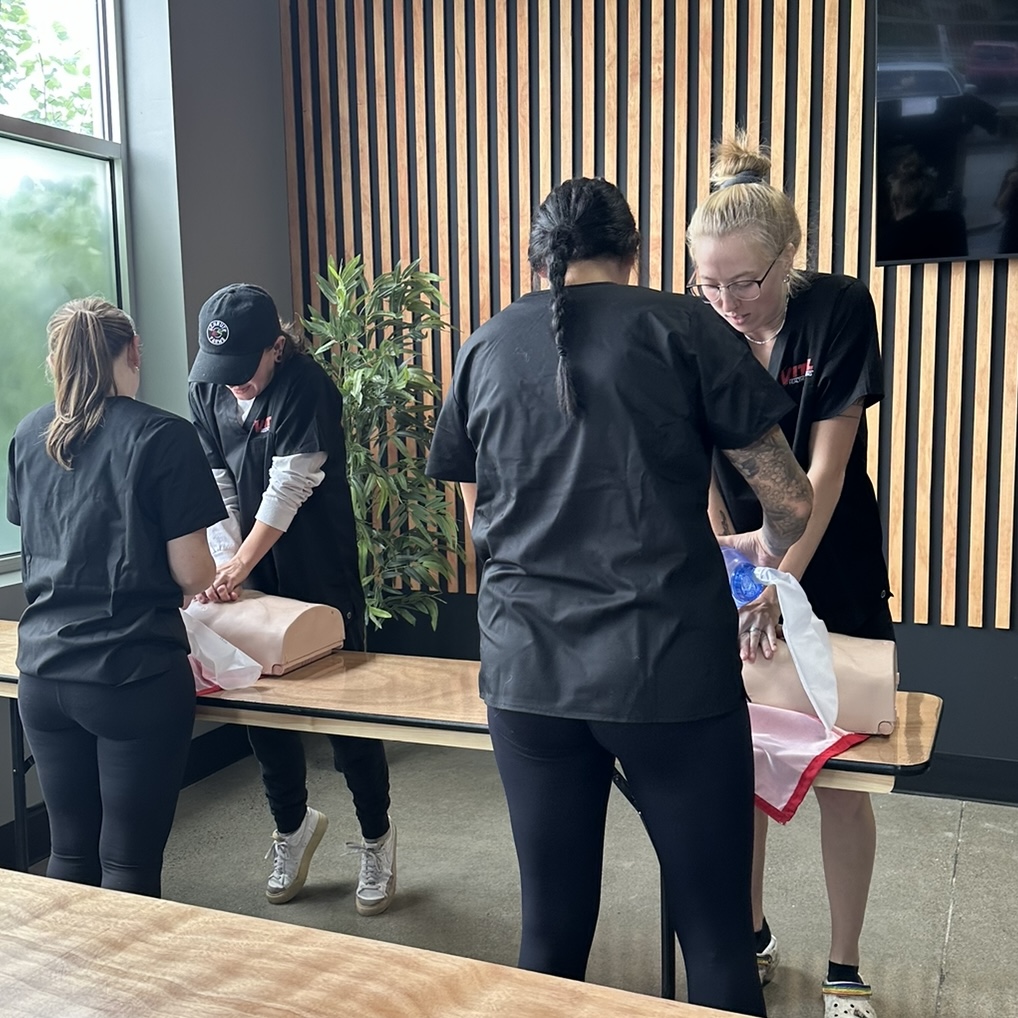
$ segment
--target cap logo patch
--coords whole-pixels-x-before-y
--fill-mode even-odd
[[[221,345],[226,342],[229,337],[229,328],[226,323],[220,320],[214,320],[208,324],[206,331],[206,337],[209,343],[216,346]]]

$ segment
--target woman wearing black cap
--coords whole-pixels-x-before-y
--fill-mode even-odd
[[[722,447],[758,493],[766,514],[755,541],[764,554],[778,556],[801,534],[811,507],[809,485],[776,427],[789,402],[736,338],[695,300],[627,285],[640,242],[631,211],[617,188],[602,180],[579,179],[557,186],[535,215],[530,238],[530,265],[548,278],[552,288],[524,295],[476,331],[460,351],[427,463],[431,476],[460,482],[482,571],[478,608],[481,637],[481,693],[511,818],[522,888],[521,967],[582,980],[598,916],[606,809],[616,757],[624,769],[659,858],[693,1003],[750,1015],[765,1014],[754,958],[750,902],[753,797],[752,748],[738,651],[736,611],[706,511],[712,449]]]
[[[326,373],[283,327],[269,293],[249,284],[232,284],[211,295],[199,314],[199,351],[189,376],[191,413],[231,517],[233,554],[218,557],[216,579],[199,598],[224,602],[238,599],[242,585],[270,594],[332,605],[343,613],[346,624],[345,649],[360,650],[364,645],[364,595],[359,574],[354,520],[347,477],[341,395]],[[307,804],[306,763],[301,736],[297,732],[253,727],[248,731],[276,824],[269,853],[274,863],[265,894],[271,903],[290,901],[304,885],[311,859],[328,825],[327,816]],[[382,741],[330,735],[336,769],[344,773],[362,830],[361,868],[355,906],[361,915],[376,915],[388,908],[395,890],[396,832],[389,819],[389,775]]]

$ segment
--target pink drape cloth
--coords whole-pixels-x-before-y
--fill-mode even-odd
[[[867,739],[867,735],[846,732],[837,728],[825,730],[824,725],[814,717],[794,711],[753,703],[749,704],[754,751],[756,805],[780,824],[787,823],[794,815],[818,773],[830,758]]]

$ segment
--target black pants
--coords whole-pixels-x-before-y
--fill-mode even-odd
[[[194,679],[185,657],[178,666],[159,676],[119,686],[51,680],[22,675],[19,681],[19,711],[35,761],[49,819],[52,845],[47,874],[59,879],[158,897],[161,891],[161,867],[190,747],[194,716]]]
[[[288,730],[248,727],[249,740],[260,767],[267,798],[278,831],[285,834],[294,831],[303,821],[307,805],[306,760],[301,734]],[[352,797],[363,838],[373,841],[385,834],[389,827],[388,811],[390,804],[388,767],[383,743],[379,740],[329,735],[336,770],[343,773]],[[363,648],[359,627],[350,626],[344,646],[349,651]]]
[[[757,972],[750,895],[753,830],[753,762],[747,709],[743,707],[727,715],[692,722],[647,724],[591,722],[488,709],[489,729],[508,805],[521,876],[523,930],[519,964],[523,968],[576,979],[583,979],[599,911],[606,812],[615,759],[622,765],[661,864],[674,926],[685,962],[690,1003],[756,1016],[766,1015]],[[648,874],[646,894],[655,895],[655,880]]]

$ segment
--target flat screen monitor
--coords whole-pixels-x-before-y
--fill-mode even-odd
[[[1018,0],[982,0],[978,4],[961,0],[877,0],[876,127],[876,259],[879,264],[1018,256]]]

